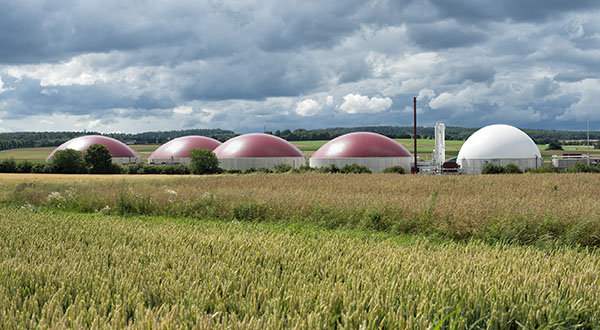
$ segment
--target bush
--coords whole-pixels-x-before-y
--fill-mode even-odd
[[[190,174],[190,171],[188,167],[184,165],[180,164],[176,165],[167,165],[157,166],[161,168],[161,174],[174,175],[181,175]]]
[[[242,170],[238,169],[231,169],[227,170],[223,170],[224,173],[231,174],[241,174],[243,173]]]
[[[17,165],[14,159],[12,158],[8,159],[5,159],[1,161],[0,162],[0,172],[3,173],[16,173],[17,171]]]
[[[338,173],[340,172],[340,168],[336,165],[335,164],[331,164],[330,166],[321,167],[316,169],[317,172],[322,173]]]
[[[24,161],[18,162],[16,165],[16,171],[19,173],[30,173],[32,172],[32,168],[34,164],[34,163],[31,162],[26,160]]]
[[[344,174],[351,174],[349,173],[357,174],[368,173],[372,173],[370,169],[368,167],[356,164],[352,164],[350,165],[346,165],[341,168],[340,172]]]
[[[587,165],[581,162],[578,162],[568,169],[567,170],[568,173],[600,173],[600,168],[595,166]]]
[[[293,173],[298,174],[304,173],[317,171],[315,170],[318,170],[314,168],[307,165],[304,165],[298,168],[294,168],[290,171]]]
[[[516,164],[510,163],[504,167],[505,173],[510,174],[522,174],[523,172]]]
[[[481,174],[500,174],[505,173],[505,170],[503,166],[492,164],[487,164],[482,170]]]
[[[52,172],[56,173],[75,174],[87,173],[87,169],[81,152],[73,149],[66,149],[64,150],[60,150],[55,153],[52,159]]]
[[[219,173],[222,171],[219,167],[219,161],[216,156],[212,151],[205,149],[198,148],[190,150],[190,157],[191,161],[189,166],[191,173],[196,174],[212,174]]]
[[[110,171],[114,171],[117,169],[115,167],[111,166],[112,162],[112,157],[107,147],[101,144],[93,144],[87,149],[83,155],[83,158],[88,169],[89,173],[96,174],[104,174],[113,173]]]
[[[558,173],[561,171],[560,169],[548,166],[543,166],[537,169],[527,168],[525,171],[525,173]]]
[[[405,171],[403,167],[399,166],[395,166],[391,167],[384,169],[383,173],[392,173],[401,174],[405,174]]]
[[[30,172],[33,173],[51,173],[52,171],[52,165],[45,163],[34,163],[32,167]]]
[[[284,173],[288,172],[292,170],[292,166],[291,166],[287,164],[278,164],[274,166],[274,172],[277,173]]]
[[[243,171],[242,173],[245,174],[249,174],[257,172],[257,169],[253,167],[252,167],[250,168],[249,168]]]

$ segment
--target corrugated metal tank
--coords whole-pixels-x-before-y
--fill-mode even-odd
[[[84,153],[91,145],[98,144],[104,145],[108,149],[114,163],[122,165],[132,164],[141,162],[141,158],[129,147],[123,143],[115,139],[108,137],[97,135],[90,135],[86,136],[83,136],[72,139],[62,144],[52,151],[52,152],[46,159],[48,162],[58,150],[73,149]]]
[[[310,167],[324,167],[334,164],[339,167],[347,165],[356,164],[368,167],[374,173],[380,172],[390,167],[397,166],[403,167],[406,173],[410,173],[412,161],[412,156],[410,152],[400,144],[389,138],[379,134],[367,132],[356,132],[343,135],[330,141],[317,150],[310,159]]]
[[[148,159],[148,164],[189,164],[190,161],[189,154],[191,150],[197,148],[206,149],[212,151],[222,143],[212,138],[201,136],[193,136],[187,136],[176,138],[163,144],[152,153]]]
[[[224,169],[234,169],[245,170],[251,168],[272,168],[276,165],[281,164],[286,164],[296,168],[305,165],[306,160],[302,152],[288,141],[272,135],[259,133],[253,133],[235,137],[223,143],[213,151],[220,161],[220,166]]]

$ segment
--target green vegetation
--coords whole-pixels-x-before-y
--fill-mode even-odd
[[[593,289],[598,285],[600,257],[597,251],[562,248],[542,249],[501,244],[492,245],[476,242],[453,243],[441,240],[359,231],[326,231],[308,226],[227,222],[114,217],[99,215],[49,214],[0,207],[0,301],[3,328],[242,328],[265,329],[299,328],[322,329],[347,328],[390,329],[413,328],[571,328],[596,329],[600,322],[600,291]]]
[[[118,166],[113,166],[112,157],[109,152],[108,148],[103,145],[99,144],[94,144],[87,149],[83,155],[83,158],[88,168],[88,172],[92,174],[120,173],[121,171]]]
[[[369,228],[396,234],[432,235],[454,240],[479,239],[492,243],[505,242],[532,245],[600,246],[600,211],[595,186],[597,174],[570,174],[467,176],[423,176],[384,174],[371,175],[318,173],[266,175],[258,173],[246,175],[185,176],[174,177],[160,176],[86,176],[83,182],[80,176],[38,175],[1,175],[0,204],[49,210],[90,213],[99,212],[116,215],[135,215],[204,218],[228,221],[234,218],[253,221],[272,223],[288,222],[313,224],[325,228]],[[239,214],[251,214],[241,218]]]
[[[563,150],[562,146],[560,142],[561,141],[556,140],[552,140],[548,145],[549,146],[545,149],[548,150]]]
[[[401,174],[405,174],[405,171],[403,167],[399,166],[392,166],[394,167],[387,168],[382,172],[385,173],[392,173]]]
[[[82,153],[73,149],[66,149],[64,150],[59,150],[55,152],[51,161],[52,172],[56,173],[73,174],[78,174],[87,173],[86,163],[84,162]]]
[[[189,154],[190,156],[190,172],[194,174],[210,174],[219,173],[221,169],[219,167],[219,161],[216,156],[212,151],[205,149],[197,148],[191,150]]]

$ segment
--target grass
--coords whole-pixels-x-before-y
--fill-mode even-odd
[[[128,218],[98,215],[56,214],[32,212],[26,209],[0,208],[0,316],[4,328],[238,328],[264,329],[299,328],[323,329],[344,328],[394,329],[407,328],[570,328],[597,329],[600,321],[600,291],[595,289],[600,283],[600,256],[597,251],[566,248],[542,249],[501,244],[489,245],[475,241],[459,243],[360,231],[323,230],[309,226],[238,222],[220,222],[136,217]]]
[[[316,224],[324,228],[342,228],[369,229],[398,234],[434,235],[459,241],[475,238],[494,243],[507,242],[530,245],[600,246],[600,204],[596,197],[596,174],[536,174],[481,176],[427,176],[384,174],[368,175],[318,174],[270,174],[195,176],[168,176],[36,175],[1,174],[0,203],[7,205],[24,206],[44,209],[94,213],[203,218],[257,222],[283,222]]]

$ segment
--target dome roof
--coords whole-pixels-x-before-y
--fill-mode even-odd
[[[460,150],[457,158],[459,162],[463,159],[506,159],[541,158],[541,154],[538,148],[532,139],[525,133],[519,129],[509,125],[497,124],[481,128],[470,136],[463,145]]]
[[[218,158],[242,158],[275,157],[304,157],[303,153],[292,144],[281,138],[272,135],[260,133],[253,133],[235,137],[224,142],[213,151]]]
[[[62,144],[53,151],[47,158],[47,160],[53,157],[56,151],[68,149],[73,149],[84,153],[91,145],[100,144],[108,148],[109,152],[112,157],[132,157],[139,158],[139,156],[129,147],[123,143],[115,139],[108,137],[96,135],[90,135],[86,136],[83,136],[72,139]]]
[[[185,136],[183,137],[179,137],[165,143],[158,148],[150,155],[149,159],[167,159],[172,157],[175,158],[189,158],[189,153],[192,149],[199,148],[206,149],[212,151],[222,143],[212,138],[201,136]]]
[[[340,136],[328,142],[320,148],[313,154],[312,158],[346,158],[379,157],[411,157],[411,153],[403,146],[389,138],[379,134],[367,132],[356,132]]]

